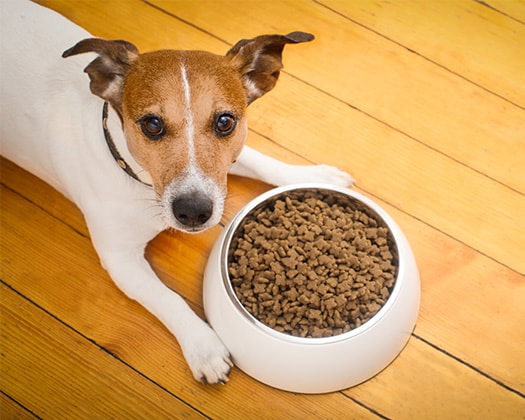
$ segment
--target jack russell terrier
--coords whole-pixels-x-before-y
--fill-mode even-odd
[[[232,364],[228,351],[210,327],[194,313],[180,296],[165,286],[155,274],[143,255],[147,243],[164,229],[171,228],[190,233],[200,232],[217,224],[223,213],[228,173],[255,178],[276,186],[306,182],[321,182],[344,186],[352,184],[352,178],[344,172],[326,165],[300,166],[285,164],[243,145],[247,134],[246,106],[274,87],[282,67],[281,56],[284,45],[312,41],[313,35],[296,31],[287,35],[266,35],[240,41],[223,56],[200,51],[161,50],[142,54],[129,42],[97,39],[55,12],[30,2],[15,1],[1,15],[1,126],[2,155],[46,181],[75,203],[82,211],[101,262],[116,284],[128,297],[137,301],[153,314],[176,336],[194,377],[204,383],[226,383]],[[88,92],[84,67],[90,81]]]

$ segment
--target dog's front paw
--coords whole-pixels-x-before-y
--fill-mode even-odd
[[[233,365],[229,352],[213,330],[207,324],[203,324],[192,333],[185,343],[181,343],[185,358],[195,378],[203,384],[215,384],[219,383],[224,384],[229,380],[228,376]]]
[[[325,183],[337,186],[344,187],[349,187],[354,185],[355,181],[349,174],[335,167],[327,165],[322,164],[320,165],[316,165],[311,167],[312,173],[309,182],[314,182]]]

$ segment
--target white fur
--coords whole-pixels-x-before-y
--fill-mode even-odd
[[[0,115],[0,124],[3,155],[48,182],[77,204],[84,214],[92,240],[102,263],[116,284],[126,295],[140,303],[157,317],[177,338],[195,378],[210,383],[225,382],[231,365],[227,350],[209,326],[193,313],[183,299],[160,281],[144,258],[144,249],[148,242],[169,225],[178,227],[168,210],[170,197],[196,185],[210,195],[218,207],[213,217],[205,227],[215,224],[220,220],[225,193],[204,176],[195,164],[184,177],[169,185],[161,201],[164,211],[159,211],[155,191],[126,175],[112,158],[104,139],[101,124],[102,101],[89,92],[84,68],[93,58],[91,53],[62,60],[61,53],[90,34],[52,11],[30,2],[14,1],[2,5],[9,13],[0,13],[1,46],[1,97],[3,102]],[[352,181],[348,175],[332,167],[322,166],[290,166],[245,147],[233,169],[232,173],[258,178],[275,185],[312,181],[349,185]],[[108,125],[121,153],[134,167],[139,176],[148,177],[127,151],[122,129],[112,113]],[[188,108],[192,108],[190,86],[183,70],[183,79],[187,87]],[[188,127],[188,139],[196,134]],[[186,116],[191,120],[191,109]]]
[[[293,165],[287,164],[263,154],[249,147],[245,146],[242,150],[237,160],[230,170],[231,174],[258,179],[272,185],[280,186],[300,183],[315,182],[319,182],[342,186],[348,186],[353,184],[354,180],[346,173],[334,167],[326,165]]]
[[[193,114],[191,96],[191,89],[188,80],[185,66],[182,64],[180,69],[181,71],[182,83],[184,95],[185,108],[186,132],[188,144],[188,151],[189,165],[190,171],[197,168],[195,153],[195,141],[194,136],[195,130],[193,118]]]

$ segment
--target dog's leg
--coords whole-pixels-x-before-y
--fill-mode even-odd
[[[209,325],[195,314],[182,297],[163,284],[144,257],[144,250],[147,243],[157,232],[145,232],[133,227],[133,224],[121,224],[119,230],[114,226],[99,220],[120,220],[117,218],[99,214],[98,218],[86,217],[93,242],[103,265],[117,286],[130,298],[138,302],[159,319],[178,340],[186,360],[195,378],[203,383],[226,383],[232,365],[228,351]]]
[[[123,251],[103,256],[105,266],[112,278],[120,289],[130,298],[136,300],[160,320],[177,339],[181,347],[187,362],[195,378],[204,383],[226,383],[232,365],[228,351],[212,329],[194,313],[182,297],[168,288],[160,281],[144,258],[143,251],[138,250],[132,251]]]
[[[279,186],[308,182],[325,183],[344,187],[354,185],[354,180],[350,175],[332,166],[324,165],[291,165],[265,155],[245,145],[237,160],[232,167],[230,171],[231,174],[243,176],[260,180],[272,185]]]

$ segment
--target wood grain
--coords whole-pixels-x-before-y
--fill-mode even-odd
[[[490,2],[451,1],[429,2],[414,0],[399,2],[371,2],[364,0],[345,2],[334,0],[322,0],[322,4],[398,43],[416,53],[454,73],[459,74],[470,82],[488,89],[504,99],[525,107],[525,60],[520,40],[525,37],[525,26],[487,6]],[[519,7],[520,1],[501,1],[509,9]],[[499,48],[490,48],[497,44]]]
[[[6,394],[0,392],[0,418],[4,419],[21,420],[33,420],[37,418],[24,408],[15,401],[7,396]]]
[[[525,3],[521,0],[489,0],[487,1],[478,1],[481,3],[486,5],[503,14],[507,17],[511,19],[519,22],[525,24]]]
[[[94,417],[103,418],[136,417],[153,417],[204,418],[200,414],[150,381],[112,357],[104,350],[93,344],[52,317],[4,286],[1,287],[2,298],[1,305],[3,329],[1,373],[6,392],[38,416],[48,418],[79,418]]]

